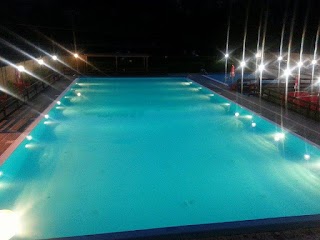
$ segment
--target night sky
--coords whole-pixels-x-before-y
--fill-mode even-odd
[[[206,56],[211,55],[218,55],[220,51],[224,51],[225,47],[228,17],[230,16],[230,49],[241,51],[242,43],[247,8],[248,10],[248,25],[247,48],[255,51],[257,40],[260,15],[268,9],[266,48],[271,51],[276,51],[279,47],[282,23],[286,9],[288,13],[285,38],[285,46],[288,42],[290,27],[296,9],[293,39],[293,50],[299,51],[302,31],[309,3],[309,16],[307,20],[305,52],[313,52],[317,27],[320,17],[317,11],[320,5],[318,0],[186,0],[108,0],[104,1],[44,0],[12,0],[2,2],[0,9],[1,33],[1,39],[8,41],[27,51],[35,51],[14,35],[16,34],[49,51],[58,51],[56,46],[50,42],[48,37],[73,51],[75,38],[78,52],[92,53],[96,52],[111,53],[121,52],[142,53],[158,55],[189,55],[195,53]],[[14,55],[15,52],[8,48],[2,41],[0,48],[2,55]]]

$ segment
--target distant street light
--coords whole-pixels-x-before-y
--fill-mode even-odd
[[[287,69],[284,70],[284,74],[287,78],[288,77],[291,75],[291,70],[287,68]]]
[[[257,58],[261,58],[261,56],[262,56],[260,51],[256,53],[255,56]]]
[[[23,72],[25,72],[25,70],[24,66],[20,65],[17,67],[18,71]]]
[[[261,72],[265,70],[265,65],[264,64],[260,64],[258,70],[259,68],[260,73]]]

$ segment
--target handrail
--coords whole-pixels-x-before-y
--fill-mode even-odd
[[[59,76],[55,74],[50,74],[44,79],[49,79],[49,81],[48,82],[40,81],[36,81],[30,85],[23,88],[19,94],[18,94],[21,99],[15,97],[4,93],[7,97],[3,97],[0,101],[0,121],[1,121],[6,118],[20,108],[23,104],[27,104],[29,100],[30,100],[41,92],[51,84],[58,80]]]

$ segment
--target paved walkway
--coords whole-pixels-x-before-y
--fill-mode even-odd
[[[69,86],[72,81],[71,79],[65,79],[63,78],[53,83],[53,85],[48,87],[42,92],[33,98],[31,102],[22,106],[16,111],[0,122],[0,155],[2,155],[7,149],[26,129],[53,101],[55,99]]]

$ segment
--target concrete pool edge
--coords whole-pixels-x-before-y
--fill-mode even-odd
[[[25,138],[38,124],[46,113],[48,113],[53,107],[56,103],[57,99],[59,99],[66,94],[66,92],[70,90],[70,89],[78,79],[79,78],[75,78],[67,87],[67,88],[60,93],[59,96],[54,99],[53,100],[51,104],[30,124],[20,135],[0,156],[0,167],[8,158]]]
[[[297,228],[301,228],[320,227],[320,214],[308,215],[289,217],[272,218],[240,221],[205,224],[193,225],[178,226],[159,228],[140,230],[136,230],[120,232],[107,233],[87,235],[67,237],[51,238],[46,240],[81,240],[85,239],[92,240],[119,240],[130,239],[134,240],[145,239],[143,240],[152,239],[175,239],[179,238],[193,239],[224,236],[264,232],[290,230]]]

